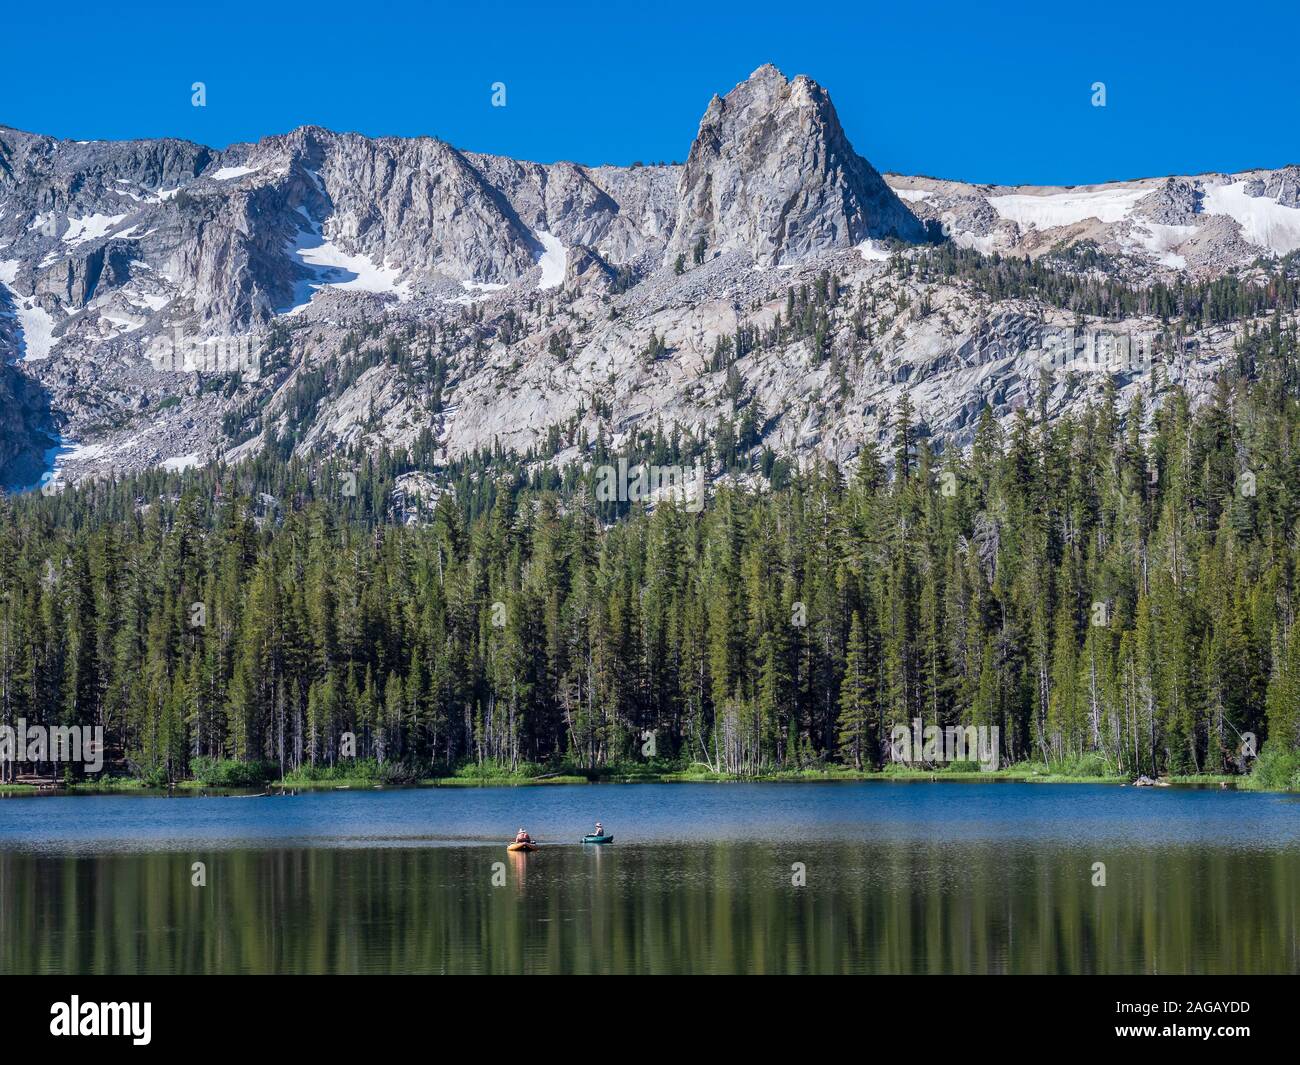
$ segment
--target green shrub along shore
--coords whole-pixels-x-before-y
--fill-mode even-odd
[[[968,760],[930,766],[893,763],[880,770],[857,771],[850,767],[833,764],[784,769],[744,777],[714,771],[700,763],[687,763],[661,759],[616,763],[592,770],[565,762],[550,764],[520,763],[514,767],[495,762],[470,763],[454,768],[429,766],[419,769],[399,762],[380,763],[372,759],[344,759],[331,766],[309,766],[282,774],[277,763],[205,758],[193,759],[193,777],[171,782],[151,776],[108,776],[82,779],[64,778],[61,790],[80,792],[123,792],[227,790],[317,790],[407,786],[430,787],[527,786],[610,783],[926,781],[970,782],[1093,783],[1128,784],[1133,778],[1095,754],[1049,763],[1025,761],[990,771]],[[1263,751],[1248,774],[1180,774],[1160,778],[1158,783],[1197,786],[1225,786],[1254,791],[1300,791],[1300,753]],[[0,792],[38,791],[33,784],[0,784]]]

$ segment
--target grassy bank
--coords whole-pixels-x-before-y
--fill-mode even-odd
[[[73,781],[54,793],[147,793],[219,791],[344,790],[396,787],[524,787],[590,784],[663,783],[918,781],[982,783],[1007,782],[1058,784],[1132,784],[1133,774],[1119,772],[1099,758],[1087,757],[1055,763],[1026,761],[988,771],[970,762],[923,766],[892,764],[881,770],[858,771],[846,766],[824,765],[742,775],[715,772],[702,765],[657,761],[620,763],[593,770],[564,763],[547,765],[526,762],[514,768],[490,763],[464,765],[450,772],[421,773],[399,764],[349,760],[332,766],[306,766],[282,776],[274,763],[243,763],[205,759],[195,760],[195,777],[169,784],[164,780],[117,776]],[[1179,786],[1227,786],[1245,790],[1300,791],[1300,757],[1264,753],[1249,776],[1220,774],[1176,775],[1163,778],[1158,783]],[[34,794],[51,792],[29,784],[0,784],[0,794]]]

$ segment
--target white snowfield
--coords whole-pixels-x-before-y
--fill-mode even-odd
[[[101,316],[101,321],[108,321],[112,327],[112,335],[121,335],[136,331],[144,325],[147,320],[137,320],[104,312]]]
[[[15,279],[20,264],[18,260],[0,260],[0,285],[7,289],[14,308],[13,314],[17,319],[21,334],[18,339],[18,350],[14,353],[19,361],[44,359],[48,356],[54,344],[54,322],[49,313],[37,304],[35,297],[23,297],[9,287]]]
[[[131,303],[137,306],[146,307],[152,311],[158,311],[171,302],[171,296],[159,294],[138,293],[129,289],[124,291]]]
[[[452,297],[447,297],[444,301],[465,306],[474,305],[493,293],[507,290],[509,285],[501,283],[489,283],[470,280],[460,280],[459,283],[466,291],[462,294]]]
[[[409,283],[400,281],[402,270],[389,264],[377,264],[365,255],[349,253],[323,235],[322,227],[299,208],[306,222],[306,228],[300,232],[298,239],[289,249],[298,262],[313,272],[313,278],[296,284],[293,304],[286,313],[295,314],[301,311],[320,289],[332,287],[342,290],[395,295],[400,302],[409,298]]]
[[[55,343],[53,334],[54,322],[49,313],[35,304],[34,297],[16,299],[17,315],[23,331],[23,349],[20,355],[23,361],[40,360],[48,357]]]
[[[1068,226],[1092,218],[1104,223],[1116,223],[1126,219],[1133,206],[1152,190],[1105,189],[1092,191],[1071,191],[1041,195],[1027,194],[1013,194],[989,197],[988,202],[1000,216],[1023,226],[1033,226],[1040,229]]]
[[[68,217],[68,228],[61,238],[66,244],[74,245],[92,241],[105,235],[127,218],[125,214],[111,216],[100,214],[94,214],[81,218]]]
[[[85,461],[100,457],[105,453],[106,449],[102,444],[81,444],[73,441],[61,440],[60,457],[64,462],[77,461]]]
[[[222,167],[209,176],[216,181],[224,181],[233,180],[255,172],[262,168],[259,166],[238,166],[234,167]]]
[[[1113,234],[1122,246],[1167,268],[1186,269],[1189,263],[1179,249],[1214,217],[1226,217],[1238,224],[1243,241],[1279,256],[1300,249],[1300,208],[1286,206],[1273,197],[1249,195],[1248,188],[1257,171],[1231,175],[1203,175],[1178,178],[1196,188],[1195,214],[1184,224],[1159,224],[1134,213],[1137,204],[1161,187],[1152,179],[1101,187],[1021,189],[990,194],[990,187],[948,182],[937,190],[891,186],[894,192],[922,216],[948,220],[954,242],[986,253],[1015,247],[1016,237],[952,224],[954,213],[943,204],[934,207],[930,201],[951,195],[959,201],[983,198],[1003,223],[1014,223],[1022,237],[1091,222],[1099,226],[1128,226]],[[1204,266],[1205,247],[1198,248],[1198,258]],[[895,181],[914,180],[901,175]]]
[[[567,265],[567,251],[561,241],[548,232],[539,230],[535,234],[545,249],[539,260],[542,272],[539,289],[546,290],[561,286],[564,281]]]
[[[1140,246],[1155,256],[1160,264],[1176,269],[1184,269],[1187,264],[1185,257],[1177,253],[1175,249],[1198,231],[1198,227],[1193,225],[1170,225],[1141,220],[1135,226],[1134,233]]]
[[[865,262],[888,262],[891,256],[889,252],[873,240],[867,239],[858,244],[857,249]]]
[[[1285,206],[1268,197],[1252,197],[1246,194],[1246,182],[1237,182],[1229,184],[1210,186],[1203,191],[1202,207],[1203,213],[1228,215],[1240,224],[1243,238],[1251,243],[1279,254],[1287,254],[1300,248],[1300,209]]]

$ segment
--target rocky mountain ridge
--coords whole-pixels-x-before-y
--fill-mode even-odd
[[[850,146],[826,91],[804,75],[789,80],[769,65],[708,106],[684,166],[619,167],[529,163],[459,150],[436,139],[371,138],[312,127],[219,151],[176,140],[75,143],[0,128],[0,480],[15,487],[120,470],[237,459],[272,444],[302,451],[409,445],[426,431],[438,440],[441,461],[496,445],[525,451],[549,440],[552,458],[582,461],[584,440],[625,441],[659,423],[703,434],[762,412],[752,443],[794,457],[847,461],[866,439],[881,439],[904,392],[936,443],[965,443],[983,406],[1008,419],[1042,387],[1042,331],[1076,326],[1078,316],[1034,301],[997,299],[954,281],[919,281],[897,267],[945,244],[989,254],[1047,259],[1070,247],[1089,250],[1085,271],[1136,286],[1229,276],[1260,279],[1300,246],[1300,167],[1058,188],[991,186],[879,173]],[[1126,392],[1147,387],[1143,373],[1070,359],[1045,402],[1054,414],[1083,404],[1109,379]],[[1205,383],[1231,351],[1235,331],[1219,328],[1166,351],[1168,379]],[[158,357],[184,339],[189,351],[237,337],[257,358],[239,369]],[[1115,334],[1153,334],[1160,322],[1111,316],[1088,327]],[[390,354],[358,366],[358,335]],[[791,324],[796,297],[809,330]]]

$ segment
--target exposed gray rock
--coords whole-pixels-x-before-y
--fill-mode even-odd
[[[868,238],[894,237],[909,241],[924,240],[925,229],[870,165],[849,144],[825,89],[802,74],[790,82],[772,65],[764,65],[724,97],[715,96],[706,110],[679,182],[677,220],[665,260],[672,265],[680,255],[690,262],[700,246],[709,257],[740,250],[764,266],[798,262],[830,249],[850,247]]]
[[[986,191],[976,186],[922,179],[899,178],[895,190],[918,218],[964,247],[972,247],[985,253],[1014,248],[1020,238],[1020,231],[1015,224],[1002,218],[989,203]]]
[[[46,468],[43,458],[53,428],[48,399],[38,383],[9,365],[0,365],[0,488],[12,486],[30,487],[37,484]],[[0,320],[0,337],[4,334],[6,323]],[[4,303],[0,302],[0,314]]]
[[[663,223],[651,209],[648,214],[643,208],[656,202],[654,182],[665,184],[674,179],[663,172],[669,168],[641,168],[623,172],[625,180],[614,182],[615,195],[601,184],[602,173],[567,161],[549,165],[516,161],[493,156],[469,155],[475,166],[505,197],[518,216],[534,231],[548,232],[567,245],[586,245],[610,263],[627,263],[652,248],[661,252],[664,244]]]
[[[1138,201],[1133,210],[1135,216],[1164,225],[1189,225],[1195,223],[1195,215],[1199,209],[1201,193],[1191,180],[1184,178],[1169,178],[1161,186]]]
[[[617,275],[614,268],[592,249],[582,245],[577,245],[569,249],[566,262],[565,286],[570,288],[579,287],[596,286],[602,289],[608,289],[616,279]]]
[[[1261,249],[1245,240],[1241,234],[1241,227],[1237,222],[1227,216],[1201,216],[1198,220],[1197,230],[1179,247],[1180,253],[1184,256],[1190,269],[1202,274],[1217,275],[1232,267],[1247,263],[1259,257]]]
[[[1291,165],[1252,179],[1248,182],[1246,190],[1248,194],[1255,197],[1264,196],[1274,199],[1284,206],[1300,209],[1300,166]]]

